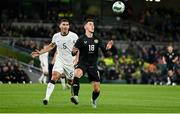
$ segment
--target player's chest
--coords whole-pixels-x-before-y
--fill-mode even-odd
[[[74,42],[72,39],[68,38],[59,38],[58,40],[57,38],[56,44],[58,48],[65,48],[67,45],[68,47],[74,45],[75,40]]]
[[[166,55],[168,60],[169,58],[170,60],[174,58],[175,54],[173,53],[167,53]]]
[[[83,49],[87,52],[93,52],[97,50],[98,50],[98,40],[94,39],[86,39],[88,40],[83,40],[82,44],[83,43],[82,45]]]

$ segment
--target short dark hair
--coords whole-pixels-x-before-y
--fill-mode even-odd
[[[70,24],[70,20],[66,18],[62,18],[59,20],[59,24],[61,24],[63,22],[69,22]]]
[[[93,22],[94,24],[94,19],[90,18],[88,18],[84,21],[84,25],[88,23],[89,22]]]

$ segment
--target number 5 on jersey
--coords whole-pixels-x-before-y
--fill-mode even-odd
[[[66,49],[67,48],[66,43],[63,43],[63,49]]]

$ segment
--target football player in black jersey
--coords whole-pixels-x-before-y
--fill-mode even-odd
[[[173,79],[174,77],[175,66],[178,59],[178,56],[176,52],[174,51],[172,46],[170,44],[167,48],[167,52],[163,55],[163,62],[166,66],[167,74],[167,85],[171,85],[170,84],[174,85],[175,83]]]
[[[92,84],[93,90],[92,94],[91,103],[93,108],[96,108],[96,100],[100,93],[100,76],[99,72],[97,68],[98,50],[100,47],[102,51],[108,50],[112,47],[113,43],[113,41],[112,40],[108,42],[107,43],[103,41],[98,37],[97,38],[94,34],[94,29],[95,27],[93,19],[87,19],[84,24],[85,34],[80,37],[75,44],[72,53],[72,55],[76,55],[77,52],[79,55],[79,60],[76,66],[75,67],[74,78],[72,86],[72,95],[71,102],[75,103],[73,104],[77,104],[79,103],[78,96],[80,86],[79,81],[79,80],[86,72],[88,75],[89,80]]]

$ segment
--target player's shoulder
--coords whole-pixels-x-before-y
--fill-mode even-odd
[[[169,55],[168,51],[164,51],[162,52],[164,56],[165,56]]]
[[[100,36],[96,34],[94,34],[94,38],[100,40],[102,40]]]
[[[77,34],[75,32],[69,31],[69,34],[72,35],[76,35],[77,37]]]
[[[75,32],[69,31],[68,37],[69,35],[71,38],[78,39],[78,36]]]
[[[54,34],[53,37],[54,38],[59,37],[60,36],[60,32],[58,32]]]
[[[86,41],[86,36],[84,35],[80,35],[78,39],[78,41],[83,42],[85,39]]]
[[[99,43],[103,41],[100,37],[101,36],[95,35],[93,36],[94,38],[95,43]]]
[[[87,37],[83,34],[84,35],[79,36],[79,39],[83,40],[84,39]]]

